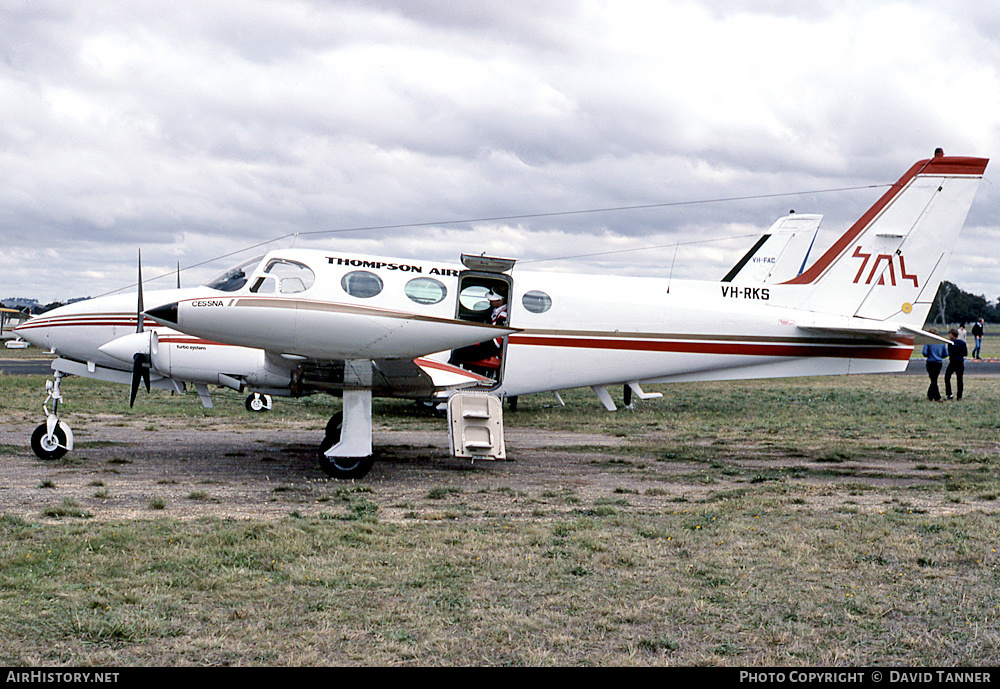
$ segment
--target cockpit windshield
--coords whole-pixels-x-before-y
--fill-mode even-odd
[[[225,292],[233,292],[237,291],[243,287],[254,270],[264,257],[258,256],[235,267],[229,269],[222,273],[206,284],[207,287]]]

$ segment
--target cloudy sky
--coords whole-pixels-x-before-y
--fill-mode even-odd
[[[1000,295],[1000,10],[985,2],[744,0],[727,2],[516,0],[307,1],[225,0],[203,2],[0,0],[0,298],[23,296],[48,301],[100,294],[132,284],[140,246],[146,279],[184,268],[183,284],[195,284],[264,249],[301,246],[456,261],[461,252],[510,256],[535,269],[718,278],[775,219],[789,210],[824,214],[822,250],[912,164],[942,146],[948,154],[994,157],[961,239],[949,277],[962,288],[993,300]]]

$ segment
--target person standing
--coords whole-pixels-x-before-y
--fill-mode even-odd
[[[965,340],[959,339],[959,331],[954,328],[949,331],[949,336],[952,341],[948,346],[948,350],[949,364],[946,371],[945,378],[946,395],[948,399],[952,399],[951,377],[954,373],[956,377],[956,383],[955,398],[958,402],[962,399],[963,393],[964,358],[969,354]]]
[[[927,392],[927,398],[931,401],[941,401],[942,398],[939,389],[938,380],[947,351],[947,345],[939,342],[923,345],[922,353],[926,360],[926,367],[930,382]],[[936,328],[932,328],[928,331],[933,334],[937,333]]]
[[[977,359],[981,359],[981,349],[984,332],[984,319],[980,318],[972,327],[972,333],[974,337],[974,348],[972,352],[972,358]]]

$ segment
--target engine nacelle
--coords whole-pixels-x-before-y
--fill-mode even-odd
[[[198,383],[217,384],[236,389],[245,386],[255,389],[288,389],[290,382],[290,372],[268,359],[263,350],[213,343],[184,335],[164,333],[152,339],[150,357],[153,368],[162,375],[180,380]]]

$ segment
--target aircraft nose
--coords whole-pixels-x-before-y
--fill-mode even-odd
[[[50,334],[52,329],[46,325],[40,319],[34,321],[30,320],[23,324],[14,328],[13,332],[22,339],[38,347],[48,347]]]
[[[157,307],[144,312],[145,315],[162,324],[169,326],[173,326],[179,324],[178,315],[178,303],[175,302]]]

